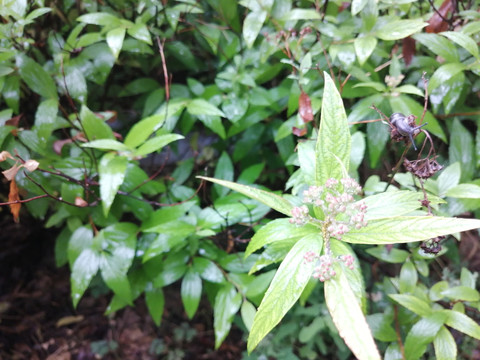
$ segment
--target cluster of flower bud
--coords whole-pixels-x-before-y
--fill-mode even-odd
[[[352,228],[360,229],[368,224],[365,218],[367,208],[364,202],[355,202],[353,195],[361,193],[361,188],[355,180],[350,178],[344,178],[339,181],[333,178],[327,180],[324,186],[312,186],[303,192],[303,200],[304,204],[309,204],[321,208],[325,216],[324,224],[329,235],[340,240],[344,234]],[[294,224],[301,225],[306,224],[309,220],[308,208],[304,205],[292,209],[292,219],[289,221]]]
[[[326,281],[337,275],[332,265],[336,262],[343,262],[347,268],[353,270],[355,258],[351,255],[342,255],[335,257],[331,255],[318,255],[312,251],[307,251],[304,255],[304,263],[310,263],[316,261],[315,268],[312,276],[322,282]]]

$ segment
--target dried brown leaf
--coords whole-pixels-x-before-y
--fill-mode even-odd
[[[14,179],[13,178],[10,184],[10,189],[8,198],[9,202],[19,201],[20,199],[18,188]],[[18,203],[14,204],[10,204],[10,210],[14,218],[14,220],[17,224],[19,221],[19,214],[21,207],[21,203]]]
[[[312,121],[314,117],[310,98],[306,93],[302,91],[299,98],[299,113],[305,123]]]

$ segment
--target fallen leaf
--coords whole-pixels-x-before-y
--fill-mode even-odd
[[[56,327],[68,326],[68,325],[80,322],[84,320],[84,316],[83,315],[79,315],[77,316],[67,316],[63,317],[56,322]]]
[[[11,181],[10,186],[10,190],[8,198],[8,201],[11,202],[20,200],[18,189],[14,177]],[[17,224],[19,221],[19,214],[21,206],[20,202],[15,204],[10,204],[10,210],[14,218],[14,220]]]

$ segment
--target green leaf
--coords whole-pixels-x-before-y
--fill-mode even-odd
[[[397,217],[369,220],[367,226],[360,229],[353,229],[343,235],[342,240],[346,242],[362,244],[384,244],[420,241],[436,237],[473,229],[480,228],[480,220],[474,219],[453,218],[428,216],[401,216]]]
[[[379,38],[383,40],[397,40],[405,38],[414,34],[422,30],[422,29],[429,24],[420,19],[413,20],[397,20],[385,22],[385,23],[381,28],[377,30],[376,35]]]
[[[120,187],[124,180],[126,170],[128,161],[126,157],[122,156],[117,156],[113,153],[107,153],[102,158],[99,165],[100,189],[100,193],[102,200],[103,212],[105,216],[107,216],[111,206]]]
[[[461,175],[461,169],[459,161],[452,163],[441,172],[437,180],[438,188],[438,196],[445,197],[446,192],[450,189],[458,185],[460,181]]]
[[[366,220],[370,220],[404,215],[421,208],[421,202],[424,198],[423,193],[404,190],[399,191],[389,191],[369,196],[360,201],[364,202],[367,206]],[[438,201],[442,202],[442,200],[437,198],[435,199],[430,199],[434,203]]]
[[[43,15],[52,11],[52,9],[47,7],[41,7],[43,8],[38,8],[32,11],[26,16],[25,20],[28,22],[30,22],[39,17]]]
[[[354,16],[361,12],[367,4],[368,2],[368,0],[352,0],[351,6],[351,10],[352,16]]]
[[[232,284],[226,283],[218,292],[215,298],[214,311],[214,319],[215,341],[215,349],[218,349],[230,330],[234,317],[240,307],[242,299],[241,294],[237,292]]]
[[[457,359],[457,348],[455,340],[448,329],[444,326],[442,326],[435,337],[433,342],[435,351],[435,356],[436,360],[446,360]]]
[[[426,47],[436,55],[440,56],[450,63],[454,63],[460,60],[457,49],[453,43],[441,36],[437,34],[431,33],[420,33],[415,35],[412,37]]]
[[[450,40],[454,42],[459,45],[465,49],[476,58],[478,59],[479,57],[479,52],[478,47],[475,41],[469,36],[460,32],[446,31],[439,34],[446,37]]]
[[[127,33],[131,36],[152,46],[152,42],[150,34],[146,25],[141,23],[139,23],[127,29]]]
[[[321,111],[321,120],[319,133],[317,139],[315,151],[317,155],[316,162],[316,185],[323,185],[327,179],[332,178],[340,179],[344,177],[344,170],[342,169],[343,165],[348,172],[349,167],[351,144],[350,132],[342,100],[340,95],[333,81],[328,74],[324,72],[325,83]]]
[[[460,184],[451,188],[446,191],[445,195],[449,197],[462,198],[469,198],[476,199],[480,198],[480,186],[473,184]]]
[[[99,254],[91,249],[87,248],[82,251],[75,261],[72,268],[71,277],[71,294],[74,308],[76,308],[79,301],[88,287],[92,278],[98,271],[100,263],[100,259]]]
[[[28,86],[32,90],[42,96],[46,98],[50,98],[54,99],[58,101],[57,90],[54,81],[50,75],[45,71],[43,67],[30,58],[23,55],[19,55],[16,59],[16,64],[19,69],[19,72],[23,80]]]
[[[126,31],[124,27],[120,27],[111,30],[107,33],[106,38],[107,43],[113,54],[115,58],[117,60],[122,47]]]
[[[399,287],[400,293],[413,293],[416,287],[418,279],[418,275],[415,266],[410,260],[404,263],[401,269],[399,279]]]
[[[292,239],[297,240],[309,234],[318,233],[318,228],[312,225],[308,224],[300,227],[294,224],[291,224],[287,218],[277,219],[273,220],[258,230],[252,238],[248,245],[245,254],[245,258],[254,252],[266,245],[271,243],[288,239]]]
[[[445,324],[461,332],[478,340],[480,340],[480,325],[475,321],[466,315],[462,313],[456,311],[450,310],[441,310],[448,315]]]
[[[126,146],[122,143],[116,140],[110,139],[99,139],[101,140],[97,140],[91,141],[87,143],[82,144],[82,147],[94,148],[99,149],[105,150],[126,151],[132,150],[130,148]]]
[[[85,106],[82,106],[80,113],[80,119],[86,136],[89,141],[96,139],[113,139],[115,138],[111,129],[103,120],[99,118]]]
[[[298,9],[293,9],[286,13],[281,19],[283,21],[309,20],[321,20],[321,17],[322,18],[320,13],[312,9],[306,9],[296,8]]]
[[[370,56],[374,50],[377,45],[378,40],[374,36],[369,35],[362,37],[358,37],[354,40],[354,44],[355,52],[357,56],[359,64],[363,66]],[[352,9],[353,12],[353,6]]]
[[[337,275],[326,281],[324,285],[325,298],[328,309],[332,317],[333,321],[339,332],[339,334],[353,353],[357,359],[381,359],[380,355],[364,315],[356,297],[350,286],[349,281],[341,269],[338,264],[334,264]]]
[[[193,99],[187,106],[187,110],[190,114],[195,115],[204,115],[217,116],[226,117],[224,113],[214,105],[203,99]]]
[[[298,299],[308,282],[313,272],[315,266],[315,262],[304,263],[304,255],[308,250],[320,255],[323,245],[323,239],[321,234],[312,234],[304,237],[297,242],[292,248],[278,269],[258,309],[249,335],[247,348],[249,353],[253,350],[264,337],[276,326]]]
[[[244,21],[243,28],[243,37],[248,48],[252,47],[267,17],[267,11],[260,10],[258,11],[254,11],[249,13],[246,17]]]
[[[161,288],[151,288],[151,284],[149,289],[145,290],[145,298],[148,309],[151,316],[156,326],[160,326],[163,313],[164,309],[165,300],[163,292]]]
[[[220,157],[215,168],[215,172],[214,174],[215,178],[218,178],[223,180],[232,181],[234,177],[234,171],[232,162],[226,151],[222,153]],[[229,192],[228,188],[219,186],[220,185],[214,185],[215,191],[219,198],[225,196]]]
[[[84,76],[80,69],[69,66],[65,68],[65,77],[63,82],[62,80],[62,87],[66,87],[68,89],[68,93],[73,99],[77,100],[82,103],[85,103],[87,99],[87,84]]]
[[[392,319],[383,313],[376,313],[378,314],[367,315],[367,321],[375,339],[385,342],[391,342],[397,339],[396,333],[391,324]]]
[[[382,156],[384,156],[385,149],[385,145],[390,138],[390,132],[388,126],[381,125],[377,123],[367,123],[367,140],[368,150],[370,161],[370,166],[373,168],[377,166],[378,162]]]
[[[133,305],[132,298],[132,294],[129,281],[126,275],[122,270],[123,266],[123,258],[119,257],[109,256],[103,253],[101,259],[100,267],[102,272],[102,277],[109,288],[113,290],[115,294],[119,296],[122,300],[131,305]]]
[[[185,274],[182,280],[181,289],[181,296],[184,307],[186,312],[189,319],[192,319],[196,312],[199,304],[202,292],[202,282],[199,274],[191,269]]]
[[[142,120],[137,123],[131,128],[124,141],[125,145],[131,148],[134,148],[145,142],[152,133],[156,130],[162,126],[165,121],[165,115],[162,111],[162,113],[153,115]]]
[[[127,277],[127,273],[132,263],[135,254],[136,244],[137,228],[134,224],[125,222],[120,222],[102,229],[93,241],[101,241],[102,249],[100,266],[102,277],[109,288],[124,301],[128,304],[133,305],[133,296],[129,281]]]
[[[437,312],[427,317],[420,319],[410,330],[405,341],[405,359],[418,359],[425,353],[428,344],[432,342],[441,328],[442,328],[446,318],[444,314]]]
[[[442,291],[442,295],[454,301],[467,301],[474,302],[480,300],[480,295],[478,291],[469,287],[465,286],[453,286],[455,287],[450,287]]]
[[[148,140],[137,149],[134,153],[137,156],[144,156],[153,152],[160,150],[164,147],[170,143],[185,138],[181,135],[177,134],[166,134],[164,135],[160,135],[155,137]]]
[[[404,263],[411,254],[407,251],[395,248],[388,249],[384,246],[378,246],[370,248],[364,250],[369,254],[383,261],[391,263]]]
[[[389,297],[390,297],[404,307],[416,314],[422,317],[427,317],[432,314],[433,310],[430,306],[430,304],[423,300],[415,296],[407,294],[390,294]]]
[[[256,312],[255,306],[250,302],[246,300],[242,302],[241,310],[241,314],[242,320],[244,324],[248,331],[250,331]]]
[[[268,206],[275,210],[288,216],[291,216],[291,211],[293,208],[292,204],[282,197],[267,191],[252,187],[228,181],[207,177],[200,176],[196,176],[198,178],[216,183],[229,188],[235,191],[239,192]]]
[[[451,131],[449,151],[449,159],[451,163],[460,162],[461,166],[461,182],[463,182],[471,180],[475,171],[475,159],[474,140],[472,134],[462,125],[458,119],[454,119]]]
[[[106,26],[120,26],[121,24],[121,20],[115,16],[111,14],[103,12],[98,12],[96,13],[91,13],[83,15],[77,18],[77,21],[82,22],[89,24],[99,25]]]
[[[212,261],[208,259],[200,257],[195,257],[193,260],[193,267],[200,277],[207,281],[214,283],[220,283],[225,280],[224,276],[222,272],[216,264]]]
[[[448,63],[439,67],[435,72],[429,81],[428,88],[429,92],[431,92],[438,87],[457,74],[465,70],[466,66],[464,64],[456,62],[458,63]]]

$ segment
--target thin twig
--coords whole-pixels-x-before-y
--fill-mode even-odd
[[[159,48],[159,52],[162,60],[162,65],[164,76],[165,85],[166,93],[166,101],[168,102],[170,98],[169,78],[166,62],[165,58],[163,45],[158,36],[156,38],[157,44]]]

